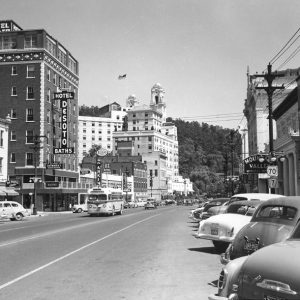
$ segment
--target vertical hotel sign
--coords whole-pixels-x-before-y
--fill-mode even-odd
[[[71,92],[64,91],[60,92],[54,93],[54,100],[60,100],[62,112],[61,133],[61,147],[59,148],[54,148],[54,154],[74,154],[74,147],[68,147],[68,100],[73,100],[74,98],[74,92]]]

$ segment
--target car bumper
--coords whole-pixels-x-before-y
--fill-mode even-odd
[[[233,241],[233,237],[221,236],[212,235],[206,234],[193,233],[193,236],[196,238],[211,240],[213,240],[223,242],[231,243]]]
[[[213,294],[212,294],[208,296],[208,299],[211,300],[228,300],[229,298],[228,297],[220,296]]]

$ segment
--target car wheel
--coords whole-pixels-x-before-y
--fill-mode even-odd
[[[80,208],[77,210],[78,213],[82,213],[83,210]]]
[[[15,217],[15,218],[17,221],[21,221],[23,219],[23,215],[21,213],[17,213]]]

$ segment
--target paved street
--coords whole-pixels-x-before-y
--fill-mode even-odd
[[[217,290],[209,283],[217,279],[221,266],[218,255],[209,241],[196,240],[191,234],[196,228],[194,223],[188,219],[188,213],[191,207],[184,207],[170,206],[147,211],[141,208],[127,210],[124,215],[111,217],[89,217],[85,214],[73,214],[69,213],[48,215],[41,217],[33,217],[21,222],[6,222],[0,223],[0,247],[1,251],[0,270],[0,299],[8,299],[137,299],[207,299],[208,294]]]

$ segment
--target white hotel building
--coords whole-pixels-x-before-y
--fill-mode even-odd
[[[81,163],[83,158],[89,151],[93,145],[101,145],[102,148],[106,148],[108,151],[112,151],[113,133],[115,131],[121,131],[122,129],[124,116],[126,115],[126,111],[123,111],[121,107],[116,103],[111,103],[103,108],[107,108],[107,112],[104,113],[103,117],[79,116],[78,119],[79,127],[78,139],[79,137],[78,150],[78,155],[79,163]]]

